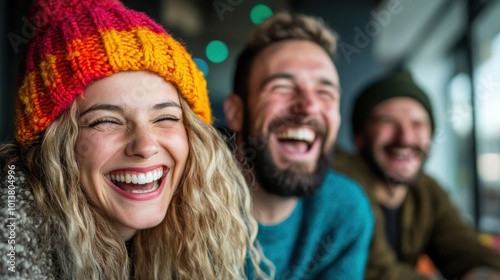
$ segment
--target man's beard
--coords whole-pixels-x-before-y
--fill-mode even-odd
[[[420,147],[413,145],[415,146],[402,145],[397,143],[389,144],[382,149],[399,148],[411,148],[417,153],[421,155],[420,158],[421,158],[420,165],[418,169],[412,177],[406,178],[392,174],[390,174],[382,169],[375,159],[374,149],[370,142],[364,142],[370,144],[365,146],[361,151],[361,155],[365,161],[378,178],[387,183],[388,187],[394,187],[398,185],[410,185],[415,183],[422,172],[423,168],[423,164],[427,157],[427,151],[426,151]]]
[[[249,127],[247,123],[243,131],[245,155],[247,163],[254,172],[255,178],[263,189],[269,193],[284,197],[298,197],[310,195],[320,188],[329,169],[330,163],[330,159],[328,155],[322,152],[319,157],[316,163],[316,168],[312,171],[308,171],[308,167],[306,163],[290,163],[289,167],[285,169],[281,169],[275,164],[270,150],[269,139],[262,136],[253,137],[249,135]],[[298,124],[302,122],[295,117],[289,117],[270,124],[270,131],[284,122]],[[324,136],[324,133],[319,134]]]

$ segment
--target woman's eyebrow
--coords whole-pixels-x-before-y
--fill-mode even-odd
[[[153,109],[156,110],[162,109],[168,107],[176,107],[181,108],[179,104],[175,102],[171,101],[167,101],[169,102],[160,103],[153,106]]]
[[[122,113],[124,112],[124,110],[121,106],[109,104],[95,104],[88,109],[82,113],[81,112],[80,117],[84,116],[84,115],[94,111],[101,110],[117,112]]]

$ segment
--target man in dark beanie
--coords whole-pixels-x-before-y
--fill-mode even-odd
[[[432,108],[429,98],[414,81],[410,73],[406,71],[396,71],[367,86],[361,93],[355,102],[352,118],[353,135],[359,153],[355,157],[341,152],[334,159],[334,168],[353,178],[364,187],[371,201],[376,221],[376,226],[370,250],[366,279],[398,280],[403,279],[428,279],[416,270],[417,262],[421,256],[428,255],[445,279],[479,279],[477,275],[487,273],[490,278],[481,279],[500,279],[500,262],[500,255],[480,243],[473,229],[464,222],[446,194],[436,181],[422,171],[430,149],[435,125]]]

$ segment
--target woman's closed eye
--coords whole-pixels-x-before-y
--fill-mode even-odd
[[[117,119],[111,118],[100,118],[90,122],[88,125],[89,127],[93,127],[105,125],[114,125],[114,124],[118,125],[122,124]]]
[[[179,121],[180,119],[179,117],[170,115],[165,115],[167,116],[161,116],[155,119],[154,121],[155,123],[160,122],[174,122],[174,123]]]

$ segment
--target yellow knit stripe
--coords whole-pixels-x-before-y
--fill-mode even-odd
[[[58,72],[57,71],[56,64],[57,56],[52,54],[49,54],[44,57],[46,58],[41,61],[40,66],[41,74],[45,87],[50,88],[54,88],[59,84],[61,83],[61,78]]]
[[[125,31],[109,30],[100,31],[105,46],[106,54],[109,60],[110,65],[117,71],[138,70],[148,70],[158,74],[174,84],[191,107],[195,113],[199,115],[202,119],[210,123],[211,121],[211,113],[206,86],[206,82],[201,71],[197,68],[191,57],[182,45],[170,36],[166,34],[158,34],[148,29],[139,27],[135,29]]]
[[[17,129],[16,136],[18,139],[29,140],[34,140],[38,134],[45,129],[52,120],[52,119],[46,115],[52,113],[52,111],[47,112],[46,107],[49,107],[50,99],[45,96],[44,97],[43,88],[37,87],[36,78],[36,74],[33,72],[27,74],[18,91],[18,104],[16,112],[17,117],[16,120],[16,125]]]

